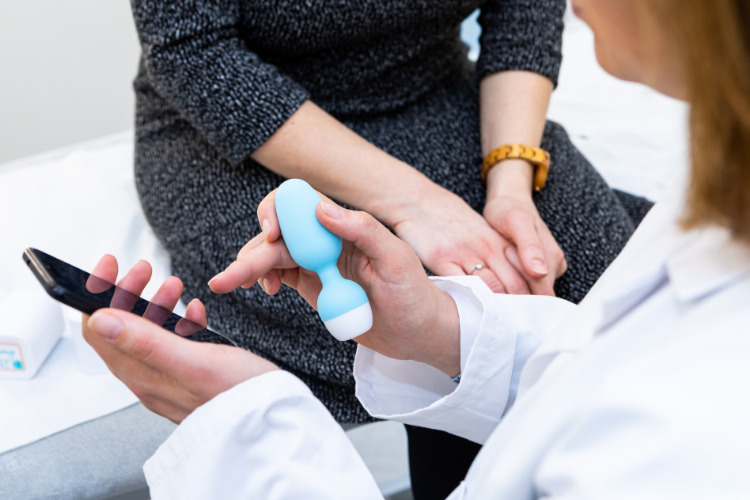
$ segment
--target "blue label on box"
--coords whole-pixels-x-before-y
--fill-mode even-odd
[[[0,344],[0,370],[23,371],[25,367],[21,350],[19,345],[15,344]]]

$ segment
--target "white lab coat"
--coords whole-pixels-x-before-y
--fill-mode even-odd
[[[750,251],[719,228],[684,232],[676,225],[681,196],[673,194],[653,209],[621,255],[578,307],[555,298],[495,295],[474,277],[435,280],[456,302],[460,315],[462,380],[458,387],[442,373],[420,363],[391,360],[360,346],[355,363],[358,397],[372,415],[448,431],[484,444],[466,478],[449,498],[584,498],[750,498],[750,336]],[[381,498],[374,481],[339,426],[301,382],[288,373],[274,372],[248,381],[220,395],[191,414],[144,467],[153,498],[347,498]]]

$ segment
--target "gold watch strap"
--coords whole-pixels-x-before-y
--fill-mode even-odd
[[[509,144],[501,146],[490,151],[484,159],[481,172],[481,179],[485,183],[490,170],[501,162],[510,159],[522,159],[532,164],[535,168],[533,184],[533,190],[538,191],[544,187],[548,175],[550,160],[550,156],[548,152],[540,148],[536,148],[521,144]]]

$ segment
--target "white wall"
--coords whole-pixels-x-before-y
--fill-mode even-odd
[[[64,146],[132,128],[133,118],[133,97],[131,83],[136,71],[139,49],[128,0],[0,0],[0,162]]]
[[[133,118],[133,95],[131,85],[137,66],[139,47],[128,0],[0,0],[0,163],[13,159],[65,146],[132,128]],[[467,40],[476,48],[476,13],[467,23]]]

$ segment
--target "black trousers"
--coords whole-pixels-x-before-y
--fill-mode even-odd
[[[443,500],[457,487],[466,475],[470,466],[480,449],[481,445],[445,432],[415,426],[405,425],[408,441],[409,463],[413,497],[417,500]]]

